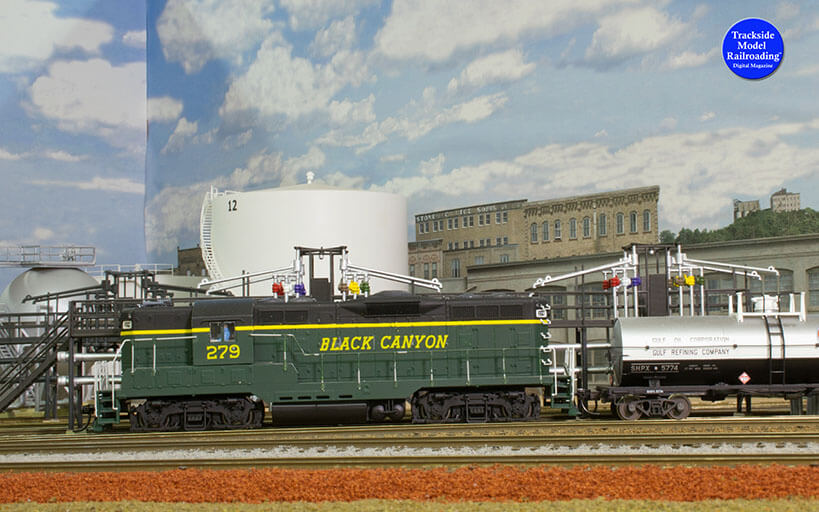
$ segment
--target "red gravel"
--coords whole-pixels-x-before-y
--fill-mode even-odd
[[[239,470],[175,470],[163,472],[37,473],[0,473],[0,503],[20,502],[123,501],[176,502],[244,502],[248,503],[305,501],[309,502],[375,499],[433,501],[547,501],[596,498],[641,500],[696,501],[711,499],[754,499],[796,497],[819,498],[819,466],[767,466],[707,467],[680,467],[662,468],[654,466],[612,468],[594,467],[556,468],[552,467],[520,468],[504,466],[427,469],[376,469],[302,470],[279,469]]]

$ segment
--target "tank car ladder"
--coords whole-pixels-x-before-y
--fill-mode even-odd
[[[769,359],[769,384],[785,384],[786,380],[785,363],[786,363],[785,344],[784,331],[781,319],[779,315],[762,315],[763,320],[767,334]],[[781,358],[774,358],[774,351],[776,347],[775,338],[781,350]],[[774,381],[778,378],[782,379],[779,383]]]

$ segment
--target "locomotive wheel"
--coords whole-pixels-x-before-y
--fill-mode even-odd
[[[639,400],[633,397],[622,397],[617,403],[616,411],[617,415],[620,419],[630,421],[639,419],[642,415],[641,411],[637,408]]]
[[[668,400],[673,403],[671,409],[667,412],[666,416],[671,419],[681,420],[689,416],[691,409],[691,404],[688,398],[683,395],[672,395]]]

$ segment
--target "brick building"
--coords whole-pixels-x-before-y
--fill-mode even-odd
[[[614,251],[630,243],[656,243],[658,239],[658,213],[659,187],[652,186],[594,194],[530,202],[524,199],[478,205],[419,214],[415,218],[416,242],[409,247],[410,273],[421,278],[425,275],[419,264],[423,259],[440,262],[436,278],[463,278],[468,266],[563,257]],[[439,251],[440,256],[433,256],[434,251]]]

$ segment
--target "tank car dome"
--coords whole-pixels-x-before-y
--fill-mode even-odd
[[[206,195],[202,210],[200,246],[211,278],[238,276],[243,272],[254,272],[285,267],[292,264],[296,246],[316,248],[346,246],[350,255],[350,262],[355,265],[405,275],[407,271],[407,213],[406,198],[390,193],[343,189],[315,183],[245,192],[212,192]],[[405,285],[373,279],[373,290],[406,289]],[[252,285],[251,292],[255,295],[271,295],[270,281]],[[316,260],[316,277],[328,277],[327,263]],[[336,258],[335,276],[338,285],[338,262]]]
[[[22,273],[13,280],[0,295],[0,308],[6,308],[11,313],[33,313],[40,312],[41,305],[22,301],[28,296],[34,296],[86,287],[95,286],[99,284],[97,280],[82,270],[74,268],[32,268]],[[74,299],[65,299],[58,302],[58,311],[66,311],[68,307],[68,302]]]

